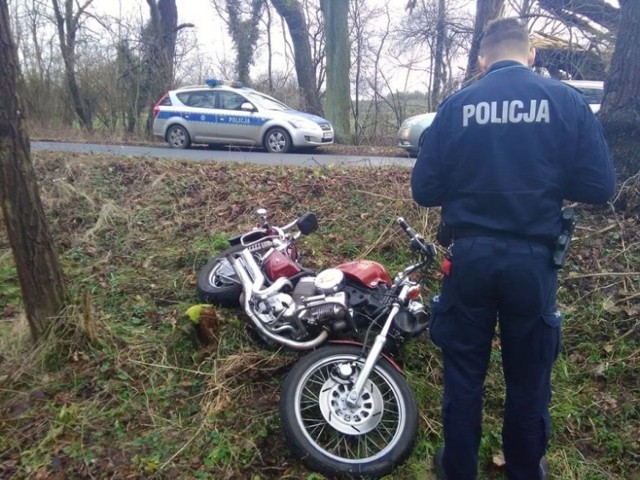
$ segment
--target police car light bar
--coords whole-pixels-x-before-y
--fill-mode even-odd
[[[242,83],[237,81],[231,82],[225,80],[215,79],[206,79],[205,82],[209,87],[214,87],[224,85],[229,86],[233,88],[243,88],[244,86]]]

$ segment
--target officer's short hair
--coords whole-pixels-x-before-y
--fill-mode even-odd
[[[525,24],[515,17],[501,18],[490,21],[486,26],[483,33],[480,44],[480,55],[490,57],[494,56],[501,53],[508,52],[527,54],[529,50],[530,46],[529,34]]]

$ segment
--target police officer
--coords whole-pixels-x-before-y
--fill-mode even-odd
[[[453,239],[440,295],[432,299],[431,338],[442,350],[444,365],[444,394],[442,408],[445,447],[438,450],[433,460],[439,477],[451,480],[476,479],[481,430],[482,394],[496,326],[498,322],[506,392],[502,436],[507,475],[510,480],[535,480],[547,478],[548,465],[544,457],[550,433],[549,411],[551,367],[559,352],[561,317],[556,305],[557,272],[551,261],[553,245],[561,230],[561,207],[563,199],[603,205],[615,192],[615,175],[601,126],[580,92],[559,81],[541,77],[529,70],[535,57],[525,26],[514,17],[492,21],[484,31],[478,60],[485,76],[448,98],[441,106],[426,135],[412,174],[411,184],[414,201],[426,207],[442,206],[442,220],[449,229]]]

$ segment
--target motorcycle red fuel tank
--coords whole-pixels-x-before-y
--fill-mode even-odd
[[[366,260],[359,260],[355,261],[347,262],[337,266],[336,268],[342,271],[348,279],[357,281],[369,288],[373,288],[382,283],[391,286],[392,284],[392,280],[383,266],[377,262]]]
[[[266,275],[270,281],[274,281],[279,278],[283,277],[288,278],[293,276],[301,272],[301,268],[297,264],[282,253],[276,250],[273,250],[264,261],[263,268]]]

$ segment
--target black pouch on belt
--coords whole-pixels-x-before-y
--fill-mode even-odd
[[[447,248],[451,245],[453,239],[452,236],[452,229],[446,225],[441,221],[438,227],[436,235],[437,242],[444,247]]]

